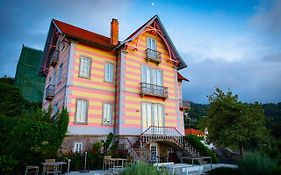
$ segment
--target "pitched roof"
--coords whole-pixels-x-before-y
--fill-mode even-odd
[[[182,80],[186,81],[190,81],[188,79],[184,77],[178,72],[177,73],[178,80],[184,81]]]
[[[113,47],[113,46],[110,42],[110,38],[107,37],[93,32],[88,31],[84,29],[71,25],[55,19],[52,20],[52,21],[55,26],[57,27],[60,32],[65,34],[66,35],[71,38],[79,41],[84,42],[87,44],[92,44],[107,48],[108,49],[112,49]]]
[[[123,45],[129,42],[130,42],[136,38],[149,26],[155,21],[156,21],[164,35],[165,40],[168,42],[169,46],[176,57],[175,60],[176,58],[179,62],[179,65],[178,70],[182,69],[188,66],[186,64],[183,60],[177,50],[170,38],[162,23],[157,15],[155,15],[139,28],[131,34],[128,38],[123,41],[118,45],[114,48],[118,48]]]
[[[189,128],[185,129],[185,135],[191,135],[204,136],[205,135],[204,132],[193,128]]]

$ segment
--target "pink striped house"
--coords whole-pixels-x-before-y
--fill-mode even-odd
[[[189,81],[177,72],[187,66],[176,49],[158,16],[154,16],[123,41],[118,41],[119,25],[117,20],[113,19],[111,23],[111,33],[110,37],[103,36],[54,19],[51,22],[43,54],[41,71],[46,77],[43,108],[47,109],[50,105],[53,109],[52,115],[56,116],[57,112],[64,107],[68,109],[70,116],[68,131],[61,147],[62,151],[83,151],[89,149],[94,142],[102,140],[110,133],[114,134],[123,148],[127,148],[130,154],[135,158],[141,157],[141,153],[146,150],[150,152],[147,159],[167,157],[170,153],[186,149],[182,140],[184,133],[183,108],[187,107],[182,104],[182,81]]]

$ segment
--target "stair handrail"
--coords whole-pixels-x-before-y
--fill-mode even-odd
[[[137,156],[139,157],[139,153],[137,152],[133,146],[133,145],[130,140],[131,139],[127,138],[126,139],[130,145],[130,148],[132,148]]]

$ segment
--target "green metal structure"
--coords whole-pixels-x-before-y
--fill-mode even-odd
[[[38,75],[38,73],[40,68],[41,58],[43,52],[40,50],[35,49],[27,47],[23,45],[19,59],[17,66],[17,68],[15,78],[15,84],[21,91],[24,99],[25,99],[30,102],[41,103],[42,103],[45,81],[45,77],[42,77]]]

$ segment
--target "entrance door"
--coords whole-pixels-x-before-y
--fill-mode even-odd
[[[152,164],[153,163],[157,163],[158,161],[157,154],[158,156],[157,151],[157,143],[151,143],[150,145],[151,159]]]

